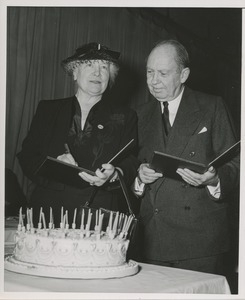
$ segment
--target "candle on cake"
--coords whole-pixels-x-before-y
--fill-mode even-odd
[[[61,215],[60,228],[63,229],[64,227],[64,222],[63,209],[63,205],[61,208]]]
[[[84,230],[84,209],[82,209],[81,219],[81,223],[80,228],[82,230]]]
[[[41,206],[40,211],[39,218],[38,229],[41,229],[42,227],[42,208]]]
[[[74,230],[76,227],[76,217],[77,209],[75,209],[74,212],[73,220],[72,227]]]
[[[49,225],[49,229],[52,229],[53,225],[53,220],[52,207],[50,207],[50,216]]]

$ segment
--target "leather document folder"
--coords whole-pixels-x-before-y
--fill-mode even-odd
[[[35,174],[36,175],[44,177],[54,181],[80,188],[84,188],[89,186],[89,184],[82,179],[78,174],[83,171],[89,174],[94,175],[96,174],[94,172],[81,167],[76,166],[59,160],[52,157],[47,156],[46,158],[36,171]]]
[[[83,171],[89,174],[94,176],[95,172],[82,167],[73,165],[49,156],[48,155],[35,172],[35,175],[41,176],[50,180],[61,183],[79,188],[85,188],[89,186],[89,183],[83,180],[78,174]],[[133,139],[127,144],[110,159],[107,163],[111,163],[115,162],[118,157],[122,157],[122,154],[126,152],[129,147],[134,141]],[[103,172],[104,170],[102,167],[101,171]]]
[[[163,176],[177,178],[180,176],[175,172],[179,168],[187,168],[193,171],[201,174],[207,171],[211,165],[215,168],[218,168],[231,159],[237,154],[240,149],[240,141],[239,141],[225,151],[209,163],[205,164],[185,159],[161,152],[155,150],[151,164],[150,163],[151,167],[158,172],[161,172],[165,175]]]

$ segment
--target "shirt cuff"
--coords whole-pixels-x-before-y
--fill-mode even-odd
[[[214,198],[219,199],[221,195],[220,180],[219,180],[217,185],[215,186],[213,186],[207,185],[207,187],[210,193]]]
[[[118,172],[120,172],[123,176],[123,172],[121,168],[115,167],[115,169],[114,173],[113,173],[111,178],[110,179],[110,183],[117,181],[119,179],[118,176]]]
[[[145,184],[141,182],[139,178],[137,177],[136,176],[134,183],[134,193],[138,196],[142,196],[144,192],[145,188]]]

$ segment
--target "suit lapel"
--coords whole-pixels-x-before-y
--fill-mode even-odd
[[[168,141],[166,148],[166,152],[180,157],[188,143],[190,138],[197,128],[201,120],[202,113],[198,104],[195,98],[190,89],[186,87],[184,92],[182,98],[175,120],[169,136]]]

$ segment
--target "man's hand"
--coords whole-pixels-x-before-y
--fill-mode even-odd
[[[141,182],[145,184],[147,184],[152,183],[158,179],[158,178],[163,177],[163,175],[162,173],[158,173],[154,171],[154,170],[149,167],[149,164],[145,163],[143,164],[141,164],[138,171],[138,176]]]
[[[85,172],[83,172],[79,173],[79,176],[84,180],[90,184],[90,185],[101,186],[113,176],[114,172],[117,172],[114,166],[110,164],[103,164],[102,167],[104,170],[102,173],[100,169],[97,169],[95,173],[97,175],[95,176],[91,175]]]
[[[190,170],[185,168],[185,169],[178,168],[176,172],[181,176],[184,181],[191,185],[196,186],[200,186],[202,185],[207,186],[207,185],[211,186],[215,186],[217,185],[219,180],[216,170],[211,166],[208,170],[208,171],[203,174],[196,173]]]

